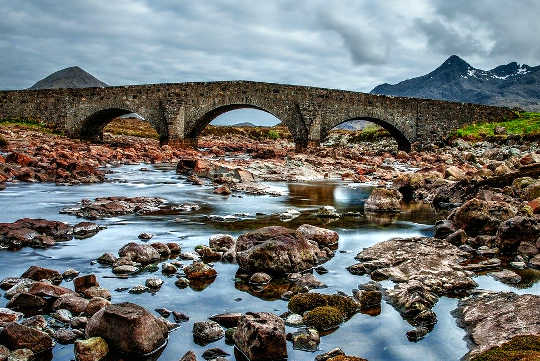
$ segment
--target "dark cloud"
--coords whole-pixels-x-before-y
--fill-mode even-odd
[[[366,91],[383,82],[394,82],[429,72],[453,53],[461,55],[474,66],[489,67],[515,60],[535,65],[540,63],[540,46],[536,39],[540,26],[536,21],[540,6],[536,1],[505,2],[498,0],[463,1],[421,0],[406,2],[399,0],[372,1],[368,0],[304,1],[281,0],[266,2],[216,0],[199,2],[135,0],[78,0],[59,2],[50,0],[30,1],[0,0],[3,13],[0,19],[0,68],[0,89],[25,88],[49,74],[67,66],[78,65],[109,84],[125,84],[242,79],[299,84]]]

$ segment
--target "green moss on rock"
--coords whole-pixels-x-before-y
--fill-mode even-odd
[[[324,331],[332,329],[337,327],[343,322],[345,317],[342,312],[338,309],[334,307],[330,306],[320,306],[322,307],[317,307],[310,311],[309,311],[304,315],[303,320],[305,325],[316,329],[319,331]]]
[[[359,307],[358,303],[351,298],[339,295],[330,295],[326,297],[328,305],[336,308],[341,311],[346,318],[353,316],[357,312]]]
[[[540,335],[526,335],[524,336],[517,336],[513,338],[508,342],[496,347],[492,348],[473,357],[470,361],[525,361],[540,360]]]
[[[302,294],[298,294],[292,297],[289,301],[288,306],[289,310],[294,313],[302,315],[305,312],[313,309],[320,306],[324,306],[328,305],[325,295],[317,293],[304,293]]]

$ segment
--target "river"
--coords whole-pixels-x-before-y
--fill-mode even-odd
[[[72,206],[84,198],[107,196],[159,196],[176,203],[194,202],[203,206],[201,211],[186,215],[153,217],[131,216],[112,218],[97,221],[107,228],[91,238],[60,243],[48,250],[25,248],[17,252],[0,251],[0,278],[21,275],[30,265],[38,265],[63,271],[73,267],[83,274],[95,273],[101,285],[111,291],[113,302],[129,301],[139,304],[152,311],[156,308],[163,307],[188,314],[191,319],[170,333],[168,344],[158,359],[168,361],[178,360],[190,348],[199,355],[208,348],[219,347],[230,353],[229,359],[234,359],[232,347],[225,344],[223,339],[202,348],[193,342],[192,327],[194,322],[205,320],[211,315],[226,312],[266,311],[280,314],[287,311],[287,302],[244,291],[245,287],[235,284],[236,264],[215,263],[218,276],[212,284],[200,291],[189,288],[179,289],[174,285],[175,277],[167,277],[159,272],[138,274],[125,279],[114,278],[111,269],[91,262],[105,252],[116,253],[121,246],[135,240],[141,232],[150,232],[155,236],[151,241],[180,242],[183,251],[192,251],[197,245],[208,244],[209,236],[216,233],[228,233],[236,236],[249,230],[268,225],[282,225],[294,227],[305,222],[333,229],[339,233],[339,247],[335,257],[324,265],[330,272],[316,276],[329,286],[319,292],[330,293],[342,291],[348,294],[361,283],[368,282],[368,276],[353,276],[345,268],[355,263],[354,256],[364,248],[393,237],[430,236],[437,216],[429,207],[419,206],[408,209],[391,222],[359,215],[335,221],[324,220],[313,216],[314,211],[321,206],[332,205],[341,213],[361,211],[363,202],[369,195],[370,187],[339,182],[311,183],[270,183],[266,184],[282,192],[282,196],[254,196],[246,195],[226,197],[212,193],[212,186],[193,186],[168,166],[130,165],[111,169],[104,184],[57,186],[53,184],[10,184],[0,195],[0,222],[11,222],[24,217],[60,220],[73,224],[82,220],[59,212],[62,208]],[[288,342],[289,360],[302,361],[313,360],[315,355],[339,346],[348,354],[365,358],[371,361],[395,360],[412,361],[457,360],[468,351],[464,331],[457,326],[451,312],[457,306],[457,300],[443,297],[434,308],[439,320],[433,331],[418,343],[410,343],[404,334],[412,328],[395,309],[383,301],[381,313],[376,317],[358,313],[332,333],[321,338],[320,350],[314,353],[297,350]],[[533,281],[518,288],[507,286],[486,275],[475,278],[482,288],[540,294],[539,284]],[[135,295],[114,289],[142,284],[152,274],[166,281],[158,292]],[[55,345],[54,360],[69,360],[74,358],[72,345]],[[273,215],[289,208],[294,208],[305,213],[300,218],[285,223]],[[207,218],[208,214],[221,216],[236,215],[236,221],[218,222]],[[384,287],[392,287],[391,281],[382,281]],[[72,288],[72,282],[62,282],[62,286]],[[1,299],[0,307],[6,306],[7,300]],[[295,330],[287,326],[287,331]]]

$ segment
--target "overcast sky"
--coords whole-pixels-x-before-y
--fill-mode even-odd
[[[39,0],[0,0],[2,15],[0,19],[0,89],[25,88],[53,72],[76,64],[108,84],[118,85],[169,82],[225,80],[240,79],[366,91],[383,82],[393,83],[431,71],[452,54],[457,54],[476,67],[486,69],[512,61],[534,65],[540,64],[540,20],[540,1],[536,0],[407,0],[352,0],[348,1],[314,0],[305,1],[297,0],[258,1],[248,0],[188,1],[168,0],[71,0],[67,1]]]

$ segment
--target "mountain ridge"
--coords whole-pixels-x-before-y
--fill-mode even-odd
[[[452,55],[438,67],[430,73],[393,84],[384,83],[374,88],[370,93],[375,94],[424,98],[473,103],[514,107],[520,107],[527,110],[540,111],[540,66],[532,67],[528,65],[514,62],[499,66],[487,71],[473,67],[457,55]]]

